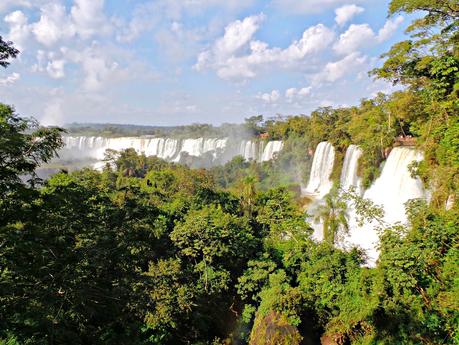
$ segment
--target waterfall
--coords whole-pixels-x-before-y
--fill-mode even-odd
[[[281,141],[269,141],[267,145],[263,152],[261,159],[262,162],[273,160],[275,154],[276,154],[282,150],[283,146],[283,142]]]
[[[256,142],[252,141],[242,141],[240,145],[240,149],[239,152],[242,157],[247,161],[252,160],[258,160],[258,146]]]
[[[361,180],[358,176],[358,162],[362,154],[362,150],[358,146],[354,145],[350,145],[347,150],[344,161],[340,180],[341,188],[346,191],[350,189],[350,187],[354,187],[356,192],[360,197],[363,193],[363,188]]]
[[[226,148],[227,147],[228,139],[226,138],[224,139],[207,139],[204,141],[203,148],[203,152],[205,153],[209,152],[213,152],[214,158],[218,158],[219,153],[223,152]]]
[[[158,156],[160,158],[167,160],[172,160],[178,153],[179,141],[175,139],[173,139],[167,138],[169,139],[165,139],[164,145]]]
[[[335,158],[335,151],[331,143],[325,142],[321,142],[317,147],[313,160],[309,182],[303,193],[311,195],[319,199],[323,198],[327,194],[329,193],[333,185],[332,181],[330,181],[330,176],[332,172]]]
[[[365,192],[364,197],[369,199],[378,204],[383,205],[385,212],[385,220],[387,223],[402,222],[406,222],[406,218],[404,205],[409,199],[426,198],[426,192],[421,181],[417,178],[413,178],[409,170],[409,165],[416,161],[422,161],[423,155],[420,151],[413,148],[405,147],[397,147],[392,150],[385,164],[381,175],[369,189]]]
[[[422,160],[423,156],[421,152],[413,148],[405,147],[397,147],[392,150],[383,168],[381,175],[374,183],[364,194],[364,199],[370,199],[375,204],[383,207],[385,213],[384,222],[389,225],[399,222],[406,225],[407,219],[404,205],[408,200],[428,197],[420,179],[412,177],[409,170],[409,166],[412,162]],[[356,224],[355,217],[351,217],[350,222],[350,232],[346,240],[351,245],[358,245],[366,251],[368,256],[368,265],[374,266],[379,255],[377,247],[379,242],[378,232],[375,228],[376,224],[369,223],[360,227]]]
[[[314,239],[318,241],[322,241],[324,237],[323,230],[323,225],[320,221],[316,221],[315,217],[318,213],[318,210],[323,203],[325,195],[329,193],[334,183],[330,179],[333,169],[335,157],[335,151],[333,145],[327,142],[321,142],[317,147],[314,156],[308,186],[301,192],[305,195],[312,197],[313,201],[309,207],[308,212],[309,216],[307,220],[310,224],[314,231],[312,237]]]
[[[106,150],[109,149],[119,151],[132,148],[139,153],[144,153],[148,156],[156,156],[165,160],[173,162],[179,162],[183,153],[193,157],[201,157],[209,152],[211,160],[223,163],[231,159],[238,154],[243,156],[245,160],[264,161],[273,159],[275,154],[281,150],[283,146],[282,141],[276,141],[268,142],[265,149],[265,142],[255,141],[244,141],[231,143],[229,138],[207,138],[185,139],[138,137],[129,137],[111,138],[78,136],[80,137],[64,136],[63,138],[65,146],[59,153],[60,157],[62,161],[81,161],[88,160],[102,161]]]
[[[196,139],[186,139],[182,142],[179,154],[174,161],[179,162],[181,157],[181,153],[186,153],[191,156],[200,157],[209,152],[213,152],[213,157],[214,159],[218,158],[218,153],[226,148],[227,140],[229,139],[222,139],[212,138],[208,139],[202,138]]]

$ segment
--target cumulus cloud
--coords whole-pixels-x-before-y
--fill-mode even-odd
[[[404,19],[402,16],[399,16],[393,20],[390,19],[385,23],[384,27],[379,30],[377,38],[378,42],[383,42],[389,39],[396,31],[400,26],[403,23]]]
[[[67,62],[63,56],[67,52],[67,48],[62,48],[59,53],[53,52],[46,52],[42,50],[38,50],[36,58],[37,63],[32,66],[32,72],[46,72],[51,78],[56,79],[60,79],[65,77],[65,66]],[[59,58],[58,55],[62,55]]]
[[[9,30],[8,39],[12,40],[20,47],[28,37],[32,35],[38,43],[47,47],[51,47],[57,44],[75,37],[77,35],[83,39],[88,39],[94,36],[106,35],[112,31],[112,24],[110,19],[105,16],[103,8],[104,4],[104,0],[76,0],[69,12],[66,7],[59,2],[50,1],[40,6],[40,16],[38,20],[29,24],[28,18],[22,11],[18,10],[11,13],[5,17],[5,21],[9,26]]]
[[[294,66],[301,62],[308,56],[313,55],[322,51],[331,44],[334,38],[334,32],[330,29],[321,24],[306,29],[303,34],[301,39],[293,41],[287,48],[283,49],[275,47],[270,48],[268,44],[253,38],[260,25],[264,17],[263,15],[246,17],[243,21],[237,21],[228,25],[222,38],[217,39],[211,48],[200,53],[194,68],[199,71],[206,69],[212,69],[216,70],[218,76],[224,79],[244,79],[256,77],[258,69],[275,64],[280,67],[286,68]]]
[[[12,73],[12,74],[8,76],[5,78],[0,78],[0,86],[4,86],[13,84],[19,80],[20,78],[20,74],[18,73]]]
[[[75,0],[75,4],[71,9],[71,17],[74,23],[76,31],[82,38],[89,38],[96,34],[109,34],[112,30],[112,25],[104,13],[104,0]]]
[[[37,41],[42,44],[49,47],[64,39],[72,37],[75,33],[75,26],[67,17],[66,10],[63,5],[55,3],[51,3],[41,8],[41,15],[39,21],[31,25],[31,29]]]
[[[256,98],[261,100],[267,103],[276,103],[280,98],[280,93],[278,90],[274,90],[269,93],[262,93],[258,94]]]
[[[133,97],[126,98],[120,97],[122,89],[139,87],[139,80],[151,81],[159,77],[152,66],[157,63],[165,71],[161,75],[166,89],[178,84],[185,89],[190,87],[186,82],[192,75],[188,74],[190,57],[194,58],[194,71],[210,71],[222,79],[238,82],[239,93],[223,93],[219,87],[208,91],[213,94],[205,104],[191,98],[182,101],[174,108],[173,96],[164,103],[165,124],[169,120],[171,110],[189,119],[207,115],[210,121],[216,110],[229,114],[258,111],[257,106],[268,111],[281,110],[287,112],[306,111],[324,99],[352,103],[354,98],[370,82],[365,73],[373,66],[371,51],[362,49],[373,47],[391,37],[403,21],[401,17],[388,20],[382,28],[367,24],[351,25],[354,17],[363,12],[362,5],[375,0],[273,0],[276,7],[299,14],[328,11],[326,18],[335,17],[336,25],[332,22],[330,28],[322,24],[305,27],[302,34],[286,40],[276,45],[257,36],[268,19],[263,15],[239,16],[250,6],[257,3],[257,12],[267,8],[254,0],[149,0],[133,2],[133,12],[120,13],[114,4],[100,0],[0,0],[0,17],[4,18],[4,36],[26,51],[16,62],[18,72],[0,79],[0,85],[10,85],[22,78],[18,86],[1,88],[6,100],[22,107],[27,103],[29,113],[36,113],[36,109],[42,109],[47,124],[58,123],[63,113],[69,121],[73,115],[86,120],[97,114],[109,113],[122,122],[126,113],[137,113],[145,119],[152,114],[148,107],[156,107],[162,96],[153,97],[143,109]],[[56,80],[52,86],[59,85],[60,95],[43,91],[52,85],[27,83],[31,70]],[[279,89],[279,84],[268,85],[268,78],[260,78],[259,82],[264,85],[259,94],[243,82],[263,75],[295,87]],[[338,92],[330,83],[350,85]],[[141,35],[146,41],[135,42]],[[158,86],[153,83],[148,83],[153,90]],[[159,52],[160,58],[153,57],[154,52]],[[109,14],[113,8],[116,15]]]
[[[355,51],[360,48],[360,47],[372,42],[375,38],[375,34],[371,28],[368,24],[363,24],[355,25],[357,24],[352,24],[347,31],[340,35],[338,42],[333,47],[336,52],[340,54],[348,54]]]
[[[65,77],[65,72],[64,70],[66,62],[64,59],[57,59],[59,60],[54,60],[49,62],[47,66],[47,71],[50,76],[55,79],[59,79]]]
[[[334,82],[340,79],[349,74],[354,73],[363,67],[368,60],[367,56],[363,56],[360,52],[354,52],[335,62],[330,62],[326,64],[324,70],[315,77],[315,82],[320,82],[325,81],[330,82]]]
[[[31,5],[30,1],[26,0],[2,0],[0,3],[0,13],[2,13],[15,7],[15,8],[26,7],[31,7]]]
[[[345,5],[335,10],[335,19],[336,23],[340,26],[342,26],[348,22],[355,16],[363,12],[364,12],[364,8],[358,6],[354,4],[350,5]]]
[[[240,49],[248,43],[259,28],[261,23],[265,17],[262,13],[260,15],[248,17],[241,21],[239,20],[230,24],[226,27],[224,36],[216,41],[214,49],[215,54],[217,58],[226,58],[237,52]]]
[[[248,43],[259,28],[261,23],[265,18],[263,14],[247,17],[242,20],[238,20],[229,24],[225,29],[224,35],[216,41],[211,49],[200,53],[194,68],[199,71],[216,63],[223,64],[231,59],[232,55]]]
[[[17,10],[5,16],[4,20],[9,26],[8,39],[12,40],[21,51],[24,50],[24,46],[30,34],[30,30],[27,18],[23,12],[19,10]]]
[[[386,21],[384,27],[379,30],[377,35],[368,24],[358,24],[360,25],[351,24],[347,31],[341,34],[338,41],[335,43],[333,47],[336,52],[343,55],[352,53],[362,47],[367,47],[374,44],[383,42],[389,39],[395,32],[403,21],[403,17],[400,16],[395,19]]]
[[[253,5],[255,0],[196,0],[164,0],[160,1],[151,1],[138,4],[135,8],[131,19],[126,22],[122,21],[118,23],[118,27],[119,31],[117,35],[118,41],[126,43],[134,41],[142,34],[160,26],[161,22],[178,22],[182,21],[185,16],[190,16],[199,15],[209,9],[213,9],[224,14],[224,16],[230,15]],[[216,21],[220,21],[219,17]]]
[[[295,88],[290,88],[286,90],[285,95],[286,98],[288,102],[293,102],[294,100],[303,98],[311,93],[312,88],[310,85],[309,87],[299,88],[301,89]]]
[[[76,52],[73,53],[74,61],[81,64],[84,74],[83,86],[86,91],[93,92],[100,90],[109,82],[118,78],[122,78],[124,73],[117,62],[113,61],[108,57],[101,54],[93,46],[80,53]]]

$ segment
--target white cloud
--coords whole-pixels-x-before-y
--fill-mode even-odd
[[[299,88],[301,89],[293,88],[286,89],[285,96],[288,102],[292,102],[296,99],[300,99],[303,98],[311,93],[312,88],[310,85],[309,87]]]
[[[358,52],[353,52],[342,59],[335,62],[330,62],[326,64],[324,70],[315,77],[315,82],[327,81],[328,82],[334,82],[342,78],[347,75],[355,72],[362,68],[362,67],[367,61],[367,57],[362,55]]]
[[[118,24],[118,32],[116,38],[119,42],[128,43],[132,42],[144,32],[152,29],[156,24],[157,20],[154,16],[155,12],[150,10],[148,4],[140,4],[134,11],[133,17],[128,23],[121,21]]]
[[[304,61],[306,57],[320,52],[330,45],[334,38],[334,32],[321,24],[311,27],[305,30],[300,40],[295,40],[287,48],[283,49],[275,47],[271,49],[267,43],[252,39],[256,32],[263,17],[257,16],[252,16],[240,21],[233,22],[226,28],[224,36],[216,41],[210,49],[200,53],[194,68],[199,71],[203,70],[207,68],[216,70],[218,76],[224,79],[243,79],[252,78],[257,75],[257,70],[265,67],[274,65],[278,67],[285,68],[293,67]]]
[[[312,14],[321,13],[326,11],[337,6],[343,5],[350,2],[347,0],[297,0],[272,0],[275,7],[285,13],[298,15],[299,14]],[[356,0],[352,2],[358,3],[367,1],[369,0]]]
[[[196,64],[194,67],[198,71],[203,69],[214,63],[223,64],[227,61],[231,60],[231,56],[243,47],[248,44],[258,29],[265,16],[262,14],[247,17],[241,21],[238,20],[229,24],[225,29],[224,35],[216,41],[211,49],[200,53]],[[228,71],[223,73],[223,75],[231,76],[234,73]],[[252,73],[243,73],[245,75]],[[242,65],[240,68],[245,69]],[[229,70],[233,69],[232,66]]]
[[[291,88],[287,89],[285,94],[286,98],[293,98],[297,93],[298,89],[296,88]]]
[[[399,16],[393,20],[389,19],[385,24],[384,27],[379,30],[377,38],[378,42],[383,42],[390,38],[396,31],[403,22],[404,20],[403,16]]]
[[[278,90],[274,90],[270,93],[263,93],[256,96],[256,98],[262,100],[267,103],[276,103],[280,98],[280,93]]]
[[[208,9],[214,9],[218,13],[212,21],[219,23],[218,28],[221,29],[221,16],[230,17],[235,13],[251,6],[255,3],[255,0],[183,0],[163,0],[159,1],[151,1],[138,4],[134,9],[132,17],[128,22],[120,21],[118,25],[119,32],[117,38],[121,42],[131,42],[137,38],[142,34],[160,26],[165,22],[169,23],[182,21],[185,16],[192,17],[196,15],[200,15]],[[213,25],[211,21],[209,28]]]
[[[353,52],[357,50],[362,46],[372,43],[376,35],[368,24],[363,24],[355,25],[357,24],[352,24],[347,31],[340,35],[338,42],[334,45],[334,49],[337,53],[342,54],[348,54]]]
[[[64,59],[57,59],[59,60],[55,60],[49,61],[46,69],[51,78],[55,79],[59,79],[65,77],[65,72],[64,70],[66,62]]]
[[[20,79],[20,74],[18,73],[12,73],[11,75],[7,76],[8,77],[1,79],[0,77],[0,86],[4,86],[13,84]]]
[[[31,7],[31,5],[30,1],[24,0],[2,0],[0,3],[0,13],[2,13],[13,8],[27,7]]]
[[[298,95],[301,96],[305,96],[309,95],[312,89],[312,87],[304,87],[306,88],[302,88],[298,91]]]
[[[339,54],[345,55],[356,51],[363,47],[368,47],[374,45],[374,44],[383,42],[389,39],[395,32],[403,21],[403,17],[399,16],[394,20],[387,20],[384,27],[379,30],[377,35],[368,24],[351,24],[347,31],[340,35],[338,42],[336,42],[333,48]]]
[[[236,10],[245,8],[250,6],[255,2],[252,0],[247,0],[243,1],[237,0],[181,0],[181,1],[185,7],[192,7],[205,8],[213,6],[221,6],[230,9]]]
[[[335,19],[336,23],[340,26],[342,26],[352,19],[355,16],[363,12],[364,12],[364,8],[358,6],[354,4],[350,5],[345,5],[335,10],[335,15],[336,13]]]
[[[60,79],[65,77],[65,66],[67,62],[62,56],[68,51],[63,47],[59,53],[53,52],[46,52],[42,50],[38,50],[36,58],[37,63],[32,66],[32,72],[46,72],[51,78],[56,79]],[[57,55],[63,55],[58,58]]]
[[[21,9],[31,9],[40,8],[40,7],[49,3],[52,1],[59,1],[57,0],[1,0],[0,3],[0,14],[9,11]]]
[[[157,0],[127,1],[138,9],[128,13],[118,13],[117,5],[99,0],[0,0],[0,11],[9,11],[3,26],[5,37],[27,49],[15,63],[13,71],[18,71],[17,76],[4,74],[0,80],[4,100],[18,105],[18,111],[44,116],[48,124],[59,122],[60,115],[65,114],[67,120],[89,121],[99,114],[108,114],[102,121],[124,121],[128,112],[134,121],[188,122],[200,120],[221,121],[213,117],[216,111],[221,111],[221,118],[250,111],[281,111],[285,113],[307,112],[323,99],[339,103],[352,103],[365,95],[363,89],[372,83],[365,74],[373,65],[361,50],[370,55],[364,47],[371,48],[392,36],[402,19],[395,18],[377,27],[367,26],[353,32],[348,27],[362,7],[373,8],[359,0],[274,0],[287,11],[302,11],[295,14],[328,11],[327,18],[332,20],[330,27],[320,24],[304,28],[304,32],[293,37],[286,32],[275,39],[277,45],[263,38],[262,25],[270,25],[261,14],[249,17],[241,16],[241,10],[256,1],[226,0]],[[174,116],[173,97],[164,102],[164,111],[151,115],[150,108],[157,109],[162,101],[162,94],[177,86],[189,92],[190,85],[186,81],[197,76],[189,73],[189,57],[198,57],[194,69],[209,71],[225,80],[246,81],[260,76],[259,83],[266,85],[259,94],[245,83],[220,87],[205,90],[210,96],[203,99],[193,91],[193,96],[181,102]],[[145,103],[140,92],[131,92],[125,96],[124,89],[135,90],[147,84],[154,96]],[[41,84],[27,82],[32,70],[60,82],[33,78]],[[157,63],[161,66],[164,82],[160,88],[154,81],[158,76],[153,67]],[[271,76],[282,83],[289,79],[290,90],[275,84],[269,85]],[[257,11],[271,11],[273,7],[257,1]],[[53,94],[44,90],[60,85],[61,94]],[[347,4],[356,4],[343,7],[349,12],[338,11],[339,7]],[[117,18],[108,13],[114,8]],[[142,35],[142,42],[132,42]],[[337,25],[333,20],[335,8]],[[158,51],[159,57],[153,56]]]
[[[63,5],[55,3],[51,3],[41,8],[41,13],[40,20],[32,25],[32,31],[37,41],[42,44],[49,47],[64,39],[72,37],[75,33],[75,29],[74,25],[67,16],[65,7]]]
[[[75,0],[75,4],[71,9],[71,16],[75,26],[76,31],[84,40],[94,35],[106,35],[112,31],[112,25],[104,13],[104,0]]]
[[[121,72],[120,71],[118,63],[109,60],[92,50],[93,49],[88,49],[77,57],[77,61],[81,63],[83,70],[85,75],[84,78],[83,86],[86,91],[92,92],[101,90],[105,84],[113,77],[116,77],[117,72]]]
[[[8,39],[13,41],[15,44],[21,51],[24,50],[23,46],[26,42],[30,34],[30,29],[28,24],[28,20],[23,11],[17,10],[5,16],[4,21],[8,24],[10,28],[9,32],[7,36]]]
[[[104,0],[76,0],[68,14],[67,8],[58,1],[50,1],[41,5],[41,1],[32,5],[40,7],[40,16],[37,21],[29,24],[29,20],[23,12],[19,10],[13,12],[7,15],[4,20],[9,25],[10,31],[7,37],[12,40],[21,48],[31,33],[37,42],[49,48],[63,42],[67,42],[70,39],[78,35],[84,40],[88,39],[94,36],[101,36],[109,34],[112,30],[112,24],[110,19],[105,16],[104,11]]]
[[[255,16],[247,17],[242,21],[238,20],[228,25],[225,29],[225,35],[216,41],[214,49],[217,58],[225,58],[235,53],[249,42],[260,26],[265,17],[263,14]]]

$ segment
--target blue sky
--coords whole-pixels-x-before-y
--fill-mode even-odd
[[[20,57],[6,70],[0,70],[0,102],[14,104],[20,115],[36,117],[45,124],[62,124],[72,122],[101,122],[164,125],[203,123],[241,122],[246,117],[262,113],[266,118],[277,115],[307,114],[318,107],[352,105],[380,91],[391,92],[391,85],[368,77],[367,72],[381,63],[379,56],[394,43],[404,38],[404,30],[411,19],[400,16],[387,17],[388,1],[378,0],[115,0],[0,0],[0,35],[15,42],[21,51]]]

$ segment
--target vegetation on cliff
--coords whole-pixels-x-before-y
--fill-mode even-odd
[[[36,122],[19,117],[11,106],[0,106],[0,344],[296,344],[303,343],[368,344],[459,344],[459,197],[459,144],[458,95],[459,91],[458,6],[455,0],[392,0],[390,13],[422,11],[423,16],[410,27],[413,39],[395,45],[386,56],[385,65],[373,72],[377,76],[405,86],[403,91],[362,101],[360,106],[343,109],[321,108],[308,117],[296,116],[284,120],[263,122],[261,118],[251,118],[247,124],[256,134],[267,132],[270,138],[285,140],[287,150],[275,162],[258,165],[235,159],[222,169],[198,170],[137,154],[133,149],[109,153],[107,164],[102,172],[86,169],[72,173],[60,172],[44,183],[33,174],[36,167],[49,160],[62,145],[60,129],[39,127]],[[411,168],[432,189],[432,201],[414,200],[406,204],[410,227],[396,225],[380,231],[381,255],[375,268],[364,267],[365,254],[357,248],[345,251],[333,247],[333,233],[320,245],[310,239],[311,230],[289,186],[294,179],[282,176],[282,168],[302,155],[306,166],[312,157],[304,154],[322,140],[331,141],[341,154],[350,143],[359,144],[364,152],[360,171],[367,185],[376,177],[387,148],[400,142],[399,137],[412,137],[425,154],[425,160]],[[17,54],[11,45],[1,40],[0,63]],[[336,226],[340,221],[341,202],[331,195],[330,205],[338,210],[330,221]],[[291,176],[303,179],[308,171],[295,167]]]

